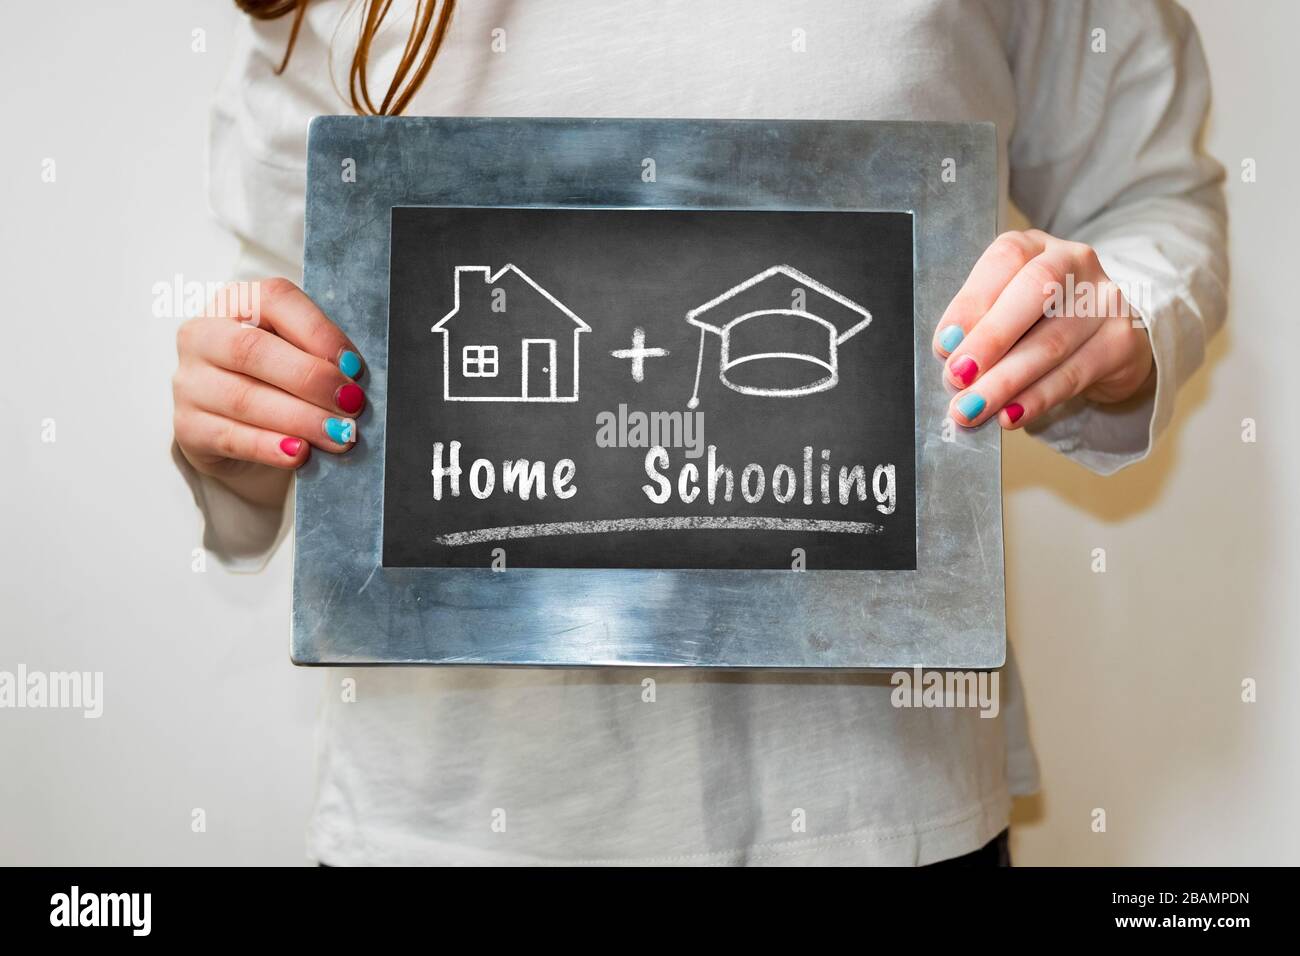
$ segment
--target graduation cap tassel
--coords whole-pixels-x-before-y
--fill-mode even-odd
[[[698,407],[699,403],[699,391],[703,359],[704,357],[706,329],[701,326],[700,335],[700,339],[699,354],[697,362],[697,368],[692,396],[688,402],[688,409],[694,409]]]

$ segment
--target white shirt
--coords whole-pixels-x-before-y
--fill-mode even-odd
[[[1115,407],[1073,401],[1032,431],[1090,469],[1106,474],[1143,457],[1172,414],[1176,389],[1196,367],[1225,310],[1226,262],[1221,170],[1196,144],[1210,95],[1206,68],[1191,19],[1173,4],[970,0],[723,0],[664,3],[530,0],[526,3],[462,2],[442,50],[407,115],[448,115],[989,120],[998,128],[1002,194],[1049,233],[1094,244],[1109,275],[1127,289],[1140,287],[1159,374],[1156,392]],[[320,789],[309,833],[309,855],[329,863],[926,863],[974,850],[1007,826],[1011,795],[1033,792],[1037,777],[1014,663],[1003,674],[1000,716],[983,720],[976,710],[894,709],[887,676],[618,670],[356,669],[357,702],[341,701],[338,671],[326,683],[318,733]],[[306,125],[313,115],[352,112],[342,96],[356,35],[355,16],[339,27],[346,4],[316,0],[309,7],[289,68],[277,78],[291,20],[242,24],[235,59],[213,107],[210,168],[213,211],[244,243],[238,278],[301,273]],[[205,545],[235,570],[260,569],[286,527],[282,509],[256,509],[194,472],[177,456],[207,520]],[[372,60],[371,89],[384,89],[409,25],[409,5],[394,13]],[[645,700],[645,677],[656,680],[653,703]]]

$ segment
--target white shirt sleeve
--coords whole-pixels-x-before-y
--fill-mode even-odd
[[[1033,224],[1054,235],[1093,245],[1105,270],[1128,296],[1151,336],[1157,385],[1123,404],[1103,405],[1076,399],[1034,422],[1027,430],[1090,469],[1105,475],[1144,458],[1173,415],[1176,391],[1203,361],[1206,342],[1225,319],[1228,270],[1222,168],[1200,148],[1200,134],[1209,108],[1211,83],[1197,32],[1188,14],[1172,2],[1067,2],[1023,0],[1010,40],[1011,63],[1017,90],[1018,121],[1009,145],[1010,197]]]
[[[255,573],[263,569],[292,525],[292,481],[285,501],[277,506],[265,506],[254,504],[236,494],[221,482],[194,469],[173,440],[172,458],[188,485],[203,520],[203,548],[229,570],[242,573]]]
[[[289,483],[285,501],[276,506],[257,505],[239,496],[223,483],[199,472],[190,464],[173,440],[171,451],[172,458],[189,487],[203,520],[203,548],[229,570],[242,573],[254,573],[263,569],[292,526],[294,481]],[[300,270],[262,249],[241,240],[241,253],[232,280],[247,281],[279,275],[296,276]]]

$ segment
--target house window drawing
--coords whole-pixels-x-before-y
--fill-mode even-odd
[[[700,384],[708,335],[712,333],[720,339],[719,378],[724,387],[741,394],[779,398],[796,398],[833,389],[840,379],[839,347],[871,323],[869,311],[798,270],[785,264],[769,267],[687,313],[687,322],[701,328],[695,387],[687,407],[696,408],[700,403]]]
[[[491,266],[456,266],[453,279],[453,307],[430,330],[443,336],[442,358],[445,401],[488,402],[576,402],[579,396],[580,336],[592,328],[514,264],[506,264],[493,273]]]
[[[499,350],[497,346],[467,345],[462,349],[462,375],[467,378],[480,377],[495,377],[498,373],[498,366]]]

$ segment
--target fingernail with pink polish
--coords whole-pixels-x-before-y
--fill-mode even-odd
[[[296,457],[301,449],[302,445],[302,440],[297,438],[289,437],[284,437],[279,444],[281,451],[289,457]]]
[[[1025,409],[1020,403],[1013,402],[1005,406],[1005,411],[1007,412],[1010,423],[1014,424],[1020,420],[1024,413]]]
[[[974,380],[978,372],[978,367],[975,361],[968,355],[959,358],[950,364],[950,374],[963,388],[969,386]]]
[[[349,414],[355,414],[360,411],[365,401],[364,391],[358,386],[350,382],[339,387],[335,394],[335,401],[339,408]]]

